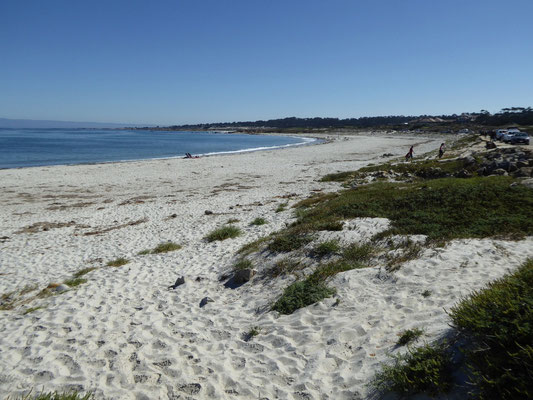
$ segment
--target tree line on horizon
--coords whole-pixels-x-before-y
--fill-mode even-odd
[[[276,119],[251,121],[174,125],[162,128],[172,130],[203,130],[221,128],[238,128],[242,127],[257,128],[283,129],[304,128],[314,129],[341,128],[397,127],[397,126],[423,122],[428,125],[433,122],[441,124],[460,122],[467,122],[485,126],[499,126],[512,124],[525,125],[533,125],[533,107],[512,107],[505,108],[494,114],[482,109],[479,113],[471,113],[446,115],[394,116],[383,116],[352,118],[345,119],[316,117],[312,118],[303,118],[291,117]],[[154,129],[152,126],[144,129]]]

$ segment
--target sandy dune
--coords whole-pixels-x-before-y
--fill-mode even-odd
[[[334,297],[284,317],[268,309],[291,279],[267,281],[257,279],[236,289],[226,288],[218,278],[232,267],[236,251],[243,245],[284,227],[293,217],[289,206],[315,192],[339,190],[339,184],[318,182],[327,173],[354,169],[383,160],[383,152],[402,157],[413,143],[416,156],[439,147],[442,138],[375,136],[339,136],[327,144],[188,160],[176,159],[122,163],[0,170],[0,295],[17,291],[14,309],[0,311],[0,397],[24,394],[30,389],[94,391],[97,398],[122,399],[356,399],[368,396],[367,384],[380,363],[388,359],[402,330],[415,327],[425,328],[424,340],[431,341],[445,333],[449,321],[444,310],[471,291],[500,276],[533,255],[533,239],[511,242],[488,240],[455,240],[443,248],[425,250],[419,259],[408,262],[395,274],[386,274],[380,266],[341,273],[333,279],[340,303]],[[351,220],[339,236],[346,241],[366,240],[389,225],[385,219]],[[84,276],[89,282],[53,296],[29,300],[49,285],[70,279],[75,272],[88,267],[98,267]],[[245,234],[237,238],[208,244],[204,236],[233,218]],[[141,250],[150,249],[167,240],[183,245],[183,249],[163,254],[137,255]],[[123,256],[131,261],[120,267],[106,267],[106,263]],[[253,327],[260,327],[260,334],[247,342],[243,336]],[[182,275],[187,283],[171,291],[167,287]],[[264,217],[269,223],[258,227],[249,225],[257,217]],[[214,301],[202,307],[198,305],[206,295]],[[280,204],[288,203],[287,211],[275,212]],[[25,314],[30,307],[43,307]],[[430,297],[421,296],[428,289]]]

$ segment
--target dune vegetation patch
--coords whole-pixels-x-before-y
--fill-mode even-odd
[[[345,190],[321,202],[316,202],[314,206],[300,210],[298,219],[286,232],[312,232],[317,224],[363,217],[382,217],[390,219],[392,224],[389,234],[415,235],[427,235],[430,240],[446,240],[458,238],[472,238],[495,237],[519,238],[533,233],[533,190],[523,185],[510,186],[514,179],[502,176],[465,179],[445,178],[415,183],[402,183],[380,182],[359,187],[353,190]]]
[[[533,397],[533,277],[533,259],[529,259],[515,272],[491,283],[484,289],[474,293],[449,310],[453,325],[467,344],[463,348],[468,363],[471,367],[470,381],[477,389],[477,394],[480,398],[501,399],[524,399]]]
[[[73,275],[75,279],[76,278],[80,278],[80,277],[85,275],[92,271],[98,269],[95,267],[89,267],[82,269],[78,271]]]
[[[339,241],[340,240],[331,240],[322,242],[315,246],[312,252],[315,257],[320,258],[330,256],[336,254],[340,251],[341,247]]]
[[[205,238],[209,242],[218,241],[222,241],[228,239],[237,237],[241,235],[242,231],[237,227],[232,225],[228,225],[217,229],[209,233]]]
[[[397,342],[397,346],[404,346],[409,344],[417,340],[422,336],[424,332],[423,330],[418,328],[413,328],[415,329],[409,329],[402,332],[401,333]]]
[[[92,393],[88,393],[84,395],[79,393],[75,391],[63,392],[50,392],[46,393],[42,392],[36,395],[32,395],[30,391],[27,395],[20,397],[15,398],[12,400],[89,400],[94,399],[94,395]]]
[[[433,397],[451,390],[453,383],[451,357],[449,353],[449,348],[445,345],[425,346],[408,350],[406,354],[401,354],[393,356],[393,362],[389,364],[383,364],[381,369],[376,375],[371,384],[374,388],[380,392],[395,392],[402,396],[409,397],[421,393],[427,394]]]
[[[298,309],[315,303],[325,298],[333,296],[336,292],[335,288],[330,288],[325,283],[309,279],[295,282],[286,288],[280,298],[276,301],[272,307],[272,310],[277,311],[282,314],[291,314]]]
[[[258,217],[254,219],[250,224],[254,226],[258,226],[266,224],[267,222],[264,218],[260,217]]]
[[[417,394],[435,395],[459,388],[457,382],[453,381],[451,371],[465,371],[470,397],[477,399],[500,399],[507,400],[533,398],[533,381],[531,377],[533,369],[533,323],[533,259],[529,259],[513,273],[491,283],[463,299],[449,311],[452,322],[452,336],[458,337],[454,345],[444,343],[408,349],[407,353],[393,356],[393,362],[383,364],[371,385],[381,393],[395,392],[402,396],[413,396]],[[414,330],[404,331],[397,345],[408,344],[423,333]]]
[[[155,247],[156,248],[144,250],[138,253],[140,255],[154,254],[158,254],[165,253],[173,251],[179,250],[183,247],[181,245],[171,242],[164,242]]]
[[[129,263],[129,260],[125,258],[121,257],[120,257],[116,259],[108,262],[107,263],[106,265],[109,267],[119,267]]]

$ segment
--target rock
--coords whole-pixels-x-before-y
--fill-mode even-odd
[[[66,291],[67,289],[68,291],[70,287],[68,285],[64,284],[61,284],[57,286],[53,288],[52,287],[52,291],[60,293]]]
[[[468,178],[472,177],[472,174],[468,171],[464,169],[454,174],[455,177],[460,178]]]
[[[177,216],[177,214],[174,214],[170,215],[170,218],[176,218]]]
[[[194,395],[199,393],[202,387],[200,383],[191,383],[187,384],[183,384],[177,387],[178,390],[185,393],[189,395]]]
[[[533,179],[524,179],[526,180],[522,180],[520,183],[525,186],[529,188],[533,189]]]
[[[175,289],[179,286],[184,284],[185,282],[185,280],[183,276],[180,277],[179,276],[174,284],[174,285],[169,286],[170,289]]]
[[[508,172],[510,169],[510,167],[511,163],[509,161],[505,160],[500,162],[499,162],[497,166],[497,169],[502,169]]]
[[[385,158],[386,157],[391,157],[394,155],[391,153],[385,153],[381,156]]]
[[[483,167],[477,170],[477,174],[480,176],[484,176],[488,175],[486,167]]]
[[[511,162],[509,166],[508,172],[513,172],[517,170],[518,168],[516,164],[517,163]]]
[[[517,161],[516,163],[516,167],[519,169],[523,167],[529,167],[529,163],[526,161]]]
[[[493,142],[487,142],[485,147],[488,149],[493,149],[497,148],[496,144]]]
[[[234,282],[237,284],[243,284],[251,280],[254,275],[255,275],[256,271],[252,269],[242,269],[235,272],[234,277]]]
[[[513,176],[518,177],[529,177],[533,176],[533,168],[531,167],[523,167],[514,172]]]
[[[503,169],[500,168],[496,169],[492,171],[491,172],[492,175],[508,175],[506,171]]]
[[[463,166],[468,166],[476,164],[476,160],[475,158],[471,156],[467,156],[462,160],[463,162]]]
[[[203,307],[207,304],[211,302],[214,302],[214,300],[209,297],[204,297],[201,301],[199,305],[202,308]]]
[[[212,215],[213,213],[213,212],[209,210],[205,210],[204,214],[207,215]]]

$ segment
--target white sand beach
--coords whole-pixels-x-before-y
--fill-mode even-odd
[[[188,159],[174,159],[73,166],[58,166],[0,170],[0,295],[18,296],[13,309],[0,310],[0,398],[33,392],[62,390],[92,391],[98,399],[359,399],[369,396],[368,384],[381,363],[390,359],[389,354],[404,350],[395,347],[400,332],[409,328],[424,328],[423,342],[437,340],[450,328],[446,310],[470,292],[507,273],[533,254],[533,238],[518,241],[480,240],[453,240],[442,248],[425,249],[418,259],[406,262],[398,271],[388,275],[380,265],[339,273],[331,283],[338,295],[284,316],[269,309],[293,277],[274,280],[255,279],[235,289],[225,287],[220,277],[231,270],[241,246],[281,229],[295,219],[290,206],[314,193],[340,190],[340,183],[318,181],[326,174],[355,169],[385,160],[384,153],[402,157],[413,144],[415,157],[439,147],[442,137],[372,135],[332,136],[331,143],[266,151]],[[343,231],[323,234],[347,242],[362,242],[388,226],[388,220],[367,218],[348,221]],[[51,283],[63,283],[81,269],[97,268],[83,276],[88,282],[50,297],[32,298]],[[207,243],[205,235],[232,220],[245,233],[237,238]],[[159,254],[137,254],[168,240],[183,246],[180,250]],[[121,257],[131,260],[125,266],[107,267],[106,263]],[[248,342],[244,336],[254,326],[260,333]],[[182,275],[186,283],[174,289],[168,288]],[[269,222],[260,226],[249,225],[257,216]],[[199,303],[206,296],[214,300],[200,308]],[[285,211],[275,212],[279,205],[288,203]]]

